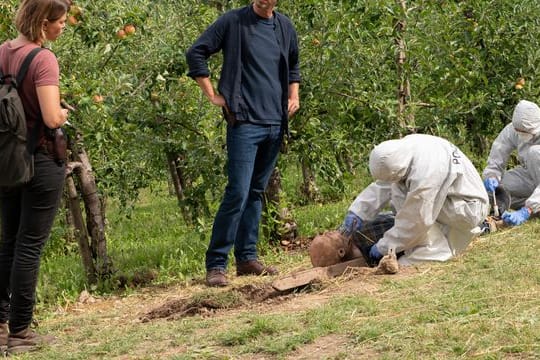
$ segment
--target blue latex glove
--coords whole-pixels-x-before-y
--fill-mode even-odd
[[[499,183],[497,179],[493,177],[489,177],[484,180],[484,186],[488,193],[493,193],[499,185]]]
[[[530,215],[529,210],[527,207],[522,207],[522,208],[516,211],[511,212],[505,211],[502,215],[501,217],[504,222],[508,224],[513,226],[520,225],[529,219]]]
[[[378,249],[375,243],[373,246],[372,245],[369,252],[369,256],[373,259],[379,261],[383,256]]]
[[[362,219],[357,215],[351,211],[348,211],[346,216],[342,225],[342,230],[343,228],[344,232],[352,234],[353,233],[361,230],[363,223],[362,224]]]

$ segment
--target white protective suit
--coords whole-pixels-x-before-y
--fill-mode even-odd
[[[371,221],[385,206],[392,205],[396,212],[395,223],[376,244],[381,254],[387,254],[392,247],[396,253],[403,251],[404,255],[399,258],[400,264],[406,265],[429,260],[444,261],[463,251],[477,234],[473,229],[483,222],[489,211],[488,195],[478,172],[468,158],[454,145],[444,139],[430,135],[414,134],[398,140],[384,141],[371,152],[369,164],[371,173],[376,180],[357,196],[349,209],[365,221]]]
[[[483,172],[483,178],[493,177],[497,178],[504,188],[511,196],[513,209],[518,209],[524,206],[529,207],[533,213],[540,211],[540,135],[540,109],[536,104],[522,99],[517,105],[512,116],[512,123],[508,124],[499,134],[492,145],[486,167]],[[509,157],[514,150],[517,150],[519,165],[511,170],[505,172]]]

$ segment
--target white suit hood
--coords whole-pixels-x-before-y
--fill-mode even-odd
[[[523,132],[530,134],[535,135],[540,131],[540,108],[535,103],[525,100],[521,100],[517,105],[513,113],[512,120],[512,124],[515,130]]]
[[[397,182],[405,178],[409,170],[412,161],[413,155],[408,146],[408,142],[401,139],[385,141],[375,147],[370,154],[369,162],[369,166],[371,174],[375,179],[390,182]]]

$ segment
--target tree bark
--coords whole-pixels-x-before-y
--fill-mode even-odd
[[[94,266],[98,277],[107,276],[113,272],[112,263],[107,254],[107,244],[105,234],[105,221],[103,215],[102,203],[98,195],[97,187],[90,162],[85,151],[81,146],[77,146],[74,156],[76,160],[82,164],[74,169],[74,174],[78,175],[81,194],[85,206],[87,231],[91,239],[91,243],[90,247],[95,261]]]
[[[278,207],[280,202],[281,176],[279,169],[275,167],[272,173],[263,196],[263,208],[262,213],[264,214],[261,221],[263,230],[270,243],[279,243],[279,223],[280,223]]]
[[[167,152],[167,158],[171,180],[183,218],[186,223],[190,225],[194,223],[194,219],[198,213],[199,209],[192,209],[192,212],[190,212],[190,208],[186,205],[186,199],[185,190],[187,185],[185,184],[191,183],[185,177],[182,171],[181,155],[174,152]]]
[[[280,200],[281,182],[281,174],[279,169],[276,166],[273,171],[265,191],[266,202],[277,204],[279,204]]]
[[[304,196],[308,201],[312,202],[317,200],[319,194],[319,190],[316,184],[315,180],[315,176],[310,166],[305,160],[301,162],[303,181],[301,192],[305,195]]]
[[[67,205],[74,230],[74,234],[79,246],[79,250],[87,279],[90,284],[95,284],[97,281],[96,270],[93,261],[93,255],[89,243],[88,233],[85,226],[82,212],[80,206],[80,199],[72,176],[68,175],[66,179],[67,199]]]
[[[113,265],[107,254],[107,244],[105,234],[106,217],[105,210],[105,200],[99,197],[95,179],[89,159],[83,146],[81,133],[75,128],[75,137],[68,143],[69,155],[69,160],[66,167],[66,183],[69,207],[82,260],[86,272],[88,283],[95,284],[99,278],[109,276],[113,271]],[[86,216],[83,216],[80,205],[79,191],[82,195]],[[62,100],[61,105],[71,111],[77,110]],[[74,180],[73,175],[78,176],[78,182]],[[86,227],[83,225],[86,219]]]
[[[408,103],[410,96],[410,84],[407,73],[404,68],[407,60],[406,44],[405,37],[407,26],[407,5],[405,0],[396,0],[401,9],[402,19],[396,19],[396,37],[395,41],[397,46],[397,56],[396,60],[398,83],[398,120],[401,128],[409,131],[415,127],[414,122],[414,118],[412,114],[407,112]]]
[[[263,228],[270,243],[279,244],[284,241],[293,242],[297,235],[297,225],[289,209],[285,207],[281,207],[280,192],[282,188],[281,179],[281,174],[278,168],[275,167],[265,191],[263,206],[263,211],[266,215],[262,218]]]
[[[177,158],[176,154],[172,152],[167,152],[167,159],[173,187],[178,201],[180,203],[185,199],[185,195],[183,189],[182,183],[178,171],[179,171],[177,165],[178,165]]]

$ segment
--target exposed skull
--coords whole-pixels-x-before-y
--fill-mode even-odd
[[[340,232],[336,230],[334,231],[327,231],[320,235],[317,235],[312,241],[310,245],[309,252],[312,264],[315,267],[325,267],[363,256],[360,251],[353,243],[350,237],[347,237]]]

